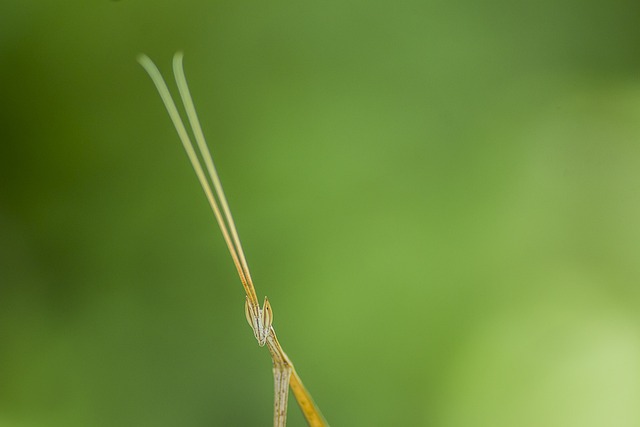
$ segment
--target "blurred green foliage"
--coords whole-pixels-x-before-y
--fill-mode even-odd
[[[134,56],[147,52],[168,76],[172,52],[184,49],[186,73],[236,219],[259,294],[270,296],[281,341],[333,426],[528,427],[634,427],[640,424],[640,3],[636,1],[543,0],[538,2],[348,1],[310,2],[133,0],[107,1],[3,0],[0,13],[0,418],[0,427],[261,426],[271,423],[272,386],[268,353],[258,348],[243,316],[243,291],[201,191],[156,92]],[[305,424],[292,400],[290,426]]]

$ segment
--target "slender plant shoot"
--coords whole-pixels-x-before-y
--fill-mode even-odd
[[[150,76],[162,99],[212,210],[237,271],[246,294],[245,307],[246,318],[260,347],[267,346],[273,362],[275,396],[274,401],[274,427],[286,427],[288,392],[290,387],[310,427],[324,427],[328,425],[309,393],[304,386],[291,361],[281,347],[273,327],[273,311],[266,296],[262,307],[260,306],[237,230],[212,158],[201,128],[187,83],[182,64],[183,55],[179,52],[173,57],[173,70],[180,97],[184,106],[189,124],[196,141],[195,148],[189,135],[167,86],[155,64],[145,55],[139,55],[138,61]]]

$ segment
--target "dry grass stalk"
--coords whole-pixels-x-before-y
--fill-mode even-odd
[[[165,82],[155,64],[146,55],[140,55],[137,60],[145,69],[153,81],[163,101],[214,214],[237,270],[246,294],[245,315],[260,346],[266,345],[271,355],[273,367],[275,395],[274,402],[274,427],[286,427],[288,388],[290,387],[309,425],[313,427],[321,427],[328,426],[321,413],[303,384],[290,360],[281,347],[272,324],[274,314],[266,296],[262,308],[260,306],[239,237],[218,175],[200,125],[183,70],[181,53],[176,53],[173,60],[173,69],[180,96],[186,111],[188,120],[194,136],[197,149],[204,163],[204,169]]]

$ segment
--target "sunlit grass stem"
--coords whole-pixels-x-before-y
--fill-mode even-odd
[[[309,393],[304,386],[293,365],[279,343],[272,325],[274,313],[266,296],[264,304],[260,307],[246,259],[229,206],[198,119],[196,111],[187,83],[182,64],[183,56],[179,51],[173,58],[173,69],[179,93],[191,128],[196,141],[197,153],[168,88],[157,67],[146,55],[138,55],[138,61],[150,76],[162,99],[199,181],[204,191],[230,253],[246,294],[245,315],[260,346],[266,345],[272,358],[274,379],[274,427],[286,427],[288,391],[290,387],[309,425],[313,427],[329,426]],[[200,158],[205,162],[203,168]]]

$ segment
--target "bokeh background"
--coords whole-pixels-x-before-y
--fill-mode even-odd
[[[154,87],[134,58],[142,51],[151,56],[168,77],[172,53],[184,49],[186,73],[238,225],[259,294],[271,298],[279,337],[328,420],[335,426],[524,427],[638,427],[640,418],[640,2],[633,0],[454,1],[298,1],[2,0],[0,16],[0,427],[268,426],[273,418],[270,356],[257,345],[244,318],[242,288],[203,195]],[[305,425],[293,398],[289,412],[290,426]]]

